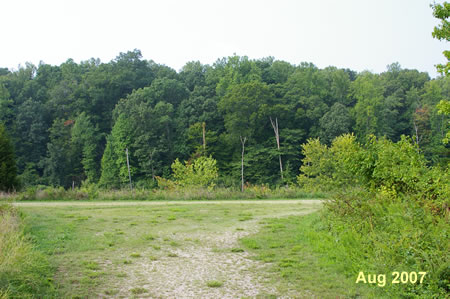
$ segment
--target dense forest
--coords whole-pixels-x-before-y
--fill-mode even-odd
[[[450,98],[450,77],[431,79],[427,73],[402,68],[398,63],[389,64],[386,71],[380,74],[328,67],[321,69],[310,63],[291,64],[271,57],[252,60],[245,56],[235,56],[219,59],[212,65],[204,65],[199,62],[189,62],[178,72],[168,67],[143,58],[138,49],[120,55],[107,64],[95,59],[77,63],[70,59],[58,66],[41,63],[37,66],[29,64],[12,71],[5,68],[0,69],[0,119],[13,142],[20,182],[23,187],[39,184],[68,187],[91,183],[110,188],[119,188],[128,182],[126,149],[128,149],[132,181],[138,187],[156,186],[155,177],[171,178],[171,165],[177,159],[186,161],[204,155],[216,158],[220,176],[219,183],[226,186],[239,184],[241,172],[241,159],[244,155],[245,181],[251,184],[281,185],[296,182],[302,160],[301,145],[311,138],[320,138],[321,142],[329,145],[336,136],[353,132],[358,140],[364,141],[370,134],[397,142],[404,135],[409,136],[426,158],[430,165],[447,165],[449,157],[449,145],[442,142],[448,129],[449,116],[438,113],[437,105],[441,100]]]

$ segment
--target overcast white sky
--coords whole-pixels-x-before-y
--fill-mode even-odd
[[[120,53],[137,48],[141,50],[145,59],[150,59],[178,70],[188,61],[198,60],[204,63],[211,64],[219,58],[235,54],[248,56],[252,59],[270,56],[296,64],[304,61],[311,62],[321,68],[331,65],[360,71],[367,70],[379,73],[385,71],[386,65],[398,61],[402,67],[427,71],[433,77],[437,76],[434,65],[445,61],[442,51],[449,48],[447,42],[434,40],[430,34],[438,22],[432,15],[431,0],[278,0],[271,1],[259,0],[184,0],[140,0],[0,0],[0,25],[1,31],[0,66],[15,69],[26,62],[37,64],[41,61],[57,66],[71,57],[78,62],[94,57],[108,63]]]

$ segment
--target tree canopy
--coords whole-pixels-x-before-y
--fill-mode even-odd
[[[16,189],[20,186],[17,178],[17,171],[15,158],[12,144],[5,127],[1,122],[0,124],[0,191],[11,191]]]
[[[24,185],[46,184],[66,187],[79,186],[84,183],[98,183],[105,187],[119,188],[129,182],[125,151],[128,149],[132,179],[138,187],[154,186],[156,177],[170,178],[174,176],[172,165],[176,159],[187,161],[210,155],[217,163],[219,177],[216,184],[238,184],[245,165],[245,181],[249,183],[283,184],[295,182],[301,165],[301,146],[310,138],[320,138],[323,143],[330,145],[334,138],[345,133],[354,133],[357,140],[362,141],[370,134],[397,142],[404,135],[411,135],[430,164],[447,165],[449,149],[442,141],[446,135],[449,116],[443,112],[441,101],[449,98],[450,86],[448,77],[430,78],[427,73],[402,68],[398,63],[393,63],[381,74],[329,67],[321,69],[311,63],[304,62],[294,65],[271,57],[256,59],[236,55],[219,59],[213,65],[205,65],[199,62],[188,62],[179,72],[150,60],[143,59],[139,49],[120,54],[108,64],[95,59],[77,63],[70,59],[58,66],[27,64],[17,70],[0,72],[0,121],[5,125],[16,153],[17,171]],[[278,141],[276,141],[270,119],[278,121]],[[245,138],[245,159],[242,158],[241,138]],[[280,176],[280,156],[283,163],[283,180]],[[444,21],[441,30],[447,28]]]

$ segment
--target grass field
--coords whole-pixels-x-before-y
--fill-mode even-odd
[[[55,271],[54,281],[59,290],[58,296],[76,298],[120,297],[157,298],[191,297],[226,298],[258,297],[266,298],[283,296],[313,298],[357,297],[366,291],[355,289],[354,279],[339,275],[339,270],[329,263],[324,263],[314,251],[314,247],[307,242],[307,229],[298,229],[310,225],[313,218],[302,216],[317,211],[322,203],[316,200],[287,200],[253,201],[158,202],[24,202],[16,204],[24,214],[27,232],[32,238],[38,249],[46,254]]]

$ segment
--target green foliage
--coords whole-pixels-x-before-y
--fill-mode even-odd
[[[338,263],[345,266],[344,271],[353,276],[364,268],[365,272],[390,274],[395,269],[408,272],[421,270],[427,272],[428,280],[423,284],[412,284],[402,287],[391,284],[386,286],[383,291],[388,296],[397,296],[442,297],[448,290],[445,274],[448,270],[448,226],[447,222],[450,193],[449,170],[437,167],[429,168],[417,145],[405,136],[395,143],[385,138],[368,137],[365,144],[358,144],[353,135],[344,135],[335,139],[329,148],[317,139],[311,139],[303,146],[304,164],[301,168],[302,173],[298,178],[299,183],[310,189],[318,188],[335,190],[331,200],[327,205],[325,216],[330,237],[335,240],[341,249],[337,259]]]
[[[177,184],[187,187],[189,186],[193,186],[214,187],[216,181],[218,177],[218,170],[216,164],[216,160],[211,157],[202,156],[198,158],[191,161],[185,162],[184,166],[177,158],[172,165],[173,175]]]
[[[222,176],[230,178],[229,187],[240,177],[241,146],[239,136],[246,137],[244,164],[246,181],[251,184],[268,184],[274,186],[294,183],[301,165],[301,158],[298,154],[299,147],[309,139],[318,137],[329,146],[335,137],[345,133],[353,133],[361,143],[369,133],[397,142],[404,135],[414,136],[414,141],[425,156],[428,164],[445,166],[448,162],[449,150],[442,142],[448,131],[448,115],[439,114],[436,105],[450,95],[450,78],[441,77],[431,80],[428,74],[402,68],[398,63],[389,64],[385,72],[378,74],[331,67],[320,69],[312,63],[303,62],[295,65],[269,57],[256,59],[236,55],[218,60],[213,65],[204,65],[198,62],[189,62],[179,72],[149,60],[144,60],[140,51],[136,49],[119,55],[110,62],[105,63],[95,59],[77,63],[70,59],[58,66],[41,63],[37,66],[28,63],[14,71],[1,70],[0,75],[0,121],[4,122],[13,143],[17,160],[17,171],[25,186],[44,184],[70,188],[73,184],[78,187],[84,182],[97,184],[101,177],[100,185],[119,188],[128,180],[124,151],[128,147],[133,184],[140,187],[153,188],[156,184],[156,177],[171,178],[171,163],[177,158],[181,161],[201,155],[212,155]],[[280,150],[276,150],[269,118],[277,119],[279,123]],[[206,153],[202,152],[202,123],[206,124]],[[285,169],[284,180],[280,180],[278,159],[280,155]],[[436,5],[437,17],[446,17],[442,10]]]
[[[101,176],[99,181],[99,185],[105,187],[112,188],[116,188],[120,186],[119,172],[116,163],[117,158],[114,150],[113,145],[112,137],[110,136],[107,140],[106,147],[102,157],[101,164]]]
[[[448,224],[445,218],[437,217],[424,208],[422,202],[412,195],[393,197],[381,192],[375,193],[357,189],[352,191],[347,191],[336,196],[328,203],[325,224],[328,228],[331,239],[336,241],[335,245],[341,248],[338,258],[338,263],[346,266],[346,272],[350,275],[354,275],[363,269],[372,273],[386,273],[388,278],[393,271],[417,272],[421,271],[428,272],[423,284],[414,284],[402,285],[388,284],[381,290],[387,297],[398,296],[404,297],[437,298],[444,297],[447,291],[448,279],[444,274],[448,269]]]
[[[17,176],[17,169],[16,164],[13,147],[8,134],[4,125],[0,122],[0,191],[12,191],[18,188],[19,184]]]
[[[332,162],[329,156],[329,149],[326,144],[321,144],[319,139],[309,139],[307,143],[302,145],[303,164],[300,168],[301,173],[298,177],[297,180],[300,186],[312,190],[320,187],[325,190],[331,187],[333,167]]]
[[[426,170],[426,163],[424,158],[410,140],[403,136],[399,142],[395,143],[383,138],[379,140],[372,136],[367,143],[364,150],[358,160],[357,168],[355,173],[360,176],[364,184],[374,189],[383,190],[394,194],[403,193],[408,193],[417,191],[417,184]]]
[[[383,96],[385,87],[383,86],[383,82],[381,77],[368,72],[364,72],[358,76],[358,77],[352,84],[352,95],[357,101],[354,107],[353,111],[355,122],[355,131],[358,136],[365,136],[370,134],[374,134],[378,136],[383,134],[382,126],[384,125],[382,111],[383,113],[384,98]]]
[[[346,133],[350,132],[352,121],[350,114],[347,108],[342,104],[338,102],[333,105],[327,113],[320,119],[321,135],[322,140],[329,145],[334,138]]]
[[[439,19],[441,23],[435,27],[432,33],[432,36],[437,39],[440,40],[450,41],[450,22],[447,20],[450,16],[450,3],[446,2],[440,4],[435,3],[431,5],[433,12],[433,16],[438,19]],[[438,71],[447,76],[449,75],[450,67],[450,51],[444,51],[444,55],[447,59],[447,63],[445,65],[441,64],[437,66]]]
[[[358,165],[355,165],[355,159],[361,151],[361,146],[357,143],[354,135],[350,134],[346,134],[334,139],[330,147],[321,143],[319,139],[309,139],[307,143],[302,145],[303,164],[300,168],[301,173],[297,178],[298,184],[308,190],[321,190],[328,191],[349,187],[358,183],[358,179],[354,175]]]
[[[373,192],[380,192],[388,197],[394,198],[398,196],[409,195],[417,199],[424,206],[437,215],[445,215],[449,203],[448,198],[450,198],[449,177],[446,168],[435,167],[431,168],[427,167],[424,157],[410,139],[404,137],[396,143],[383,138],[369,137],[367,143],[362,145],[358,144],[353,135],[344,135],[335,139],[330,147],[320,143],[318,139],[310,140],[302,146],[304,158],[298,179],[299,185],[308,190],[338,191],[344,188],[362,187]]]
[[[48,155],[45,161],[45,175],[48,179],[48,184],[55,186],[62,186],[67,187],[71,186],[79,170],[79,162],[75,157],[71,147],[70,140],[71,128],[72,122],[67,123],[64,119],[56,119],[50,129],[50,141],[48,144]]]
[[[349,256],[349,238],[336,238],[327,231],[327,222],[322,219],[318,213],[309,215],[274,218],[265,220],[261,229],[255,234],[241,238],[241,244],[253,255],[256,260],[266,263],[272,276],[278,283],[277,290],[295,290],[295,295],[304,294],[307,298],[313,294],[322,298],[333,298],[337,297],[352,298],[356,297],[371,298],[382,298],[384,288],[376,287],[371,290],[366,284],[355,284],[356,274],[363,269],[358,267]],[[352,248],[352,254],[363,248],[358,247],[357,249]]]
[[[71,132],[71,141],[74,153],[76,154],[81,155],[81,163],[83,167],[83,174],[89,182],[96,183],[100,175],[98,162],[100,135],[97,128],[94,128],[89,117],[83,111],[77,118]]]
[[[447,116],[450,115],[450,101],[448,100],[441,100],[437,106],[439,115],[440,114],[445,115]],[[443,140],[441,141],[445,144],[448,144],[450,140],[450,130],[447,130],[446,134]],[[450,125],[450,120],[448,120],[446,125]]]
[[[8,124],[9,126],[13,122],[14,116],[13,106],[14,102],[11,98],[10,100],[10,94],[4,83],[0,80],[0,123]]]
[[[18,108],[18,112],[15,121],[15,145],[17,156],[17,164],[19,169],[19,173],[33,173],[40,177],[46,177],[43,172],[45,165],[45,159],[48,152],[49,134],[49,130],[48,130],[52,123],[48,121],[48,113],[45,104],[28,99],[21,104]],[[43,180],[35,179],[31,181],[24,181],[24,185],[29,184],[39,184]]]
[[[223,97],[219,103],[219,110],[225,115],[224,119],[225,127],[230,134],[238,138],[240,136],[248,138],[253,135],[258,126],[261,122],[261,117],[258,112],[260,106],[267,103],[270,100],[271,96],[269,88],[265,84],[258,82],[251,82],[242,84],[231,86],[229,92]]]
[[[118,178],[121,184],[125,184],[129,181],[127,162],[126,149],[130,147],[132,140],[131,141],[133,129],[128,121],[124,115],[120,115],[115,124],[111,133],[111,137],[109,140],[111,143],[111,147],[114,152],[114,160],[112,161],[115,168],[112,173],[118,174]],[[131,167],[130,171],[133,175],[135,169]],[[106,170],[102,170],[103,174]]]
[[[5,298],[20,298],[53,297],[56,295],[52,280],[53,270],[44,256],[34,248],[29,239],[25,236],[21,220],[17,211],[12,207],[6,204],[0,204],[0,242],[0,297]]]
[[[98,188],[96,184],[85,184],[80,188],[66,190],[61,187],[56,188],[41,185],[29,187],[20,192],[9,195],[11,199],[18,201],[58,201],[99,200],[103,201],[130,200],[204,200],[222,200],[263,199],[322,199],[328,196],[325,192],[306,192],[305,190],[293,187],[281,187],[272,189],[264,185],[247,185],[243,193],[239,189],[227,188],[216,186],[213,190],[207,187],[189,186],[180,188],[174,181],[156,176],[159,188],[151,190],[137,188],[132,191],[128,188],[119,190]]]

